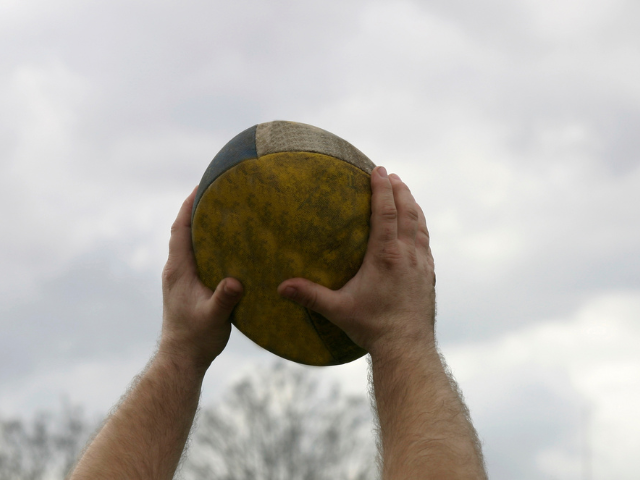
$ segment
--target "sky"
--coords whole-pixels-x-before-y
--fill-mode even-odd
[[[161,322],[160,273],[166,259],[170,226],[184,198],[197,185],[212,157],[232,136],[255,124],[278,119],[310,123],[347,139],[376,163],[401,176],[425,211],[436,261],[439,345],[463,392],[482,441],[491,479],[632,479],[640,468],[640,414],[635,407],[640,401],[640,159],[640,4],[632,0],[389,0],[328,2],[281,0],[53,2],[5,0],[0,3],[0,259],[0,416],[28,415],[39,409],[55,409],[64,398],[95,413],[106,413],[153,354]],[[202,401],[213,401],[234,378],[274,358],[234,331],[229,346],[208,371]],[[367,393],[365,360],[314,371],[315,375],[341,381],[350,392]]]

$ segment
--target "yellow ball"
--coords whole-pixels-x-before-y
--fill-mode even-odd
[[[230,141],[213,160],[204,175],[196,195],[192,220],[192,238],[200,279],[213,290],[224,277],[235,277],[244,285],[244,295],[232,314],[232,323],[245,335],[259,345],[279,356],[300,363],[319,366],[343,364],[358,358],[367,353],[351,341],[344,332],[320,315],[278,295],[277,288],[285,279],[303,277],[332,289],[339,289],[357,273],[365,254],[369,231],[370,209],[370,174],[375,165],[363,154],[344,140],[326,131],[304,124],[277,121],[258,125],[243,132]]]

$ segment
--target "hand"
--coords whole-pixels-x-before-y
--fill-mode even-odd
[[[231,328],[229,317],[233,309],[240,299],[243,291],[241,283],[232,277],[221,280],[214,293],[199,280],[192,246],[191,233],[191,214],[196,188],[183,204],[171,230],[168,259],[162,274],[163,294],[163,322],[159,353],[187,362],[204,372],[225,347],[229,339]]]
[[[362,266],[356,275],[339,290],[335,291],[301,278],[285,280],[278,288],[278,292],[283,296],[321,314],[341,328],[357,344],[369,352],[373,356],[383,350],[403,348],[410,342],[434,342],[435,298],[435,282],[434,263],[429,244],[429,236],[424,215],[408,188],[397,175],[388,175],[383,167],[377,167],[371,175],[372,201],[371,230],[366,254]]]

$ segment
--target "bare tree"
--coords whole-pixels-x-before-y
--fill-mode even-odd
[[[329,388],[309,373],[311,369],[277,362],[273,367],[257,371],[238,382],[218,404],[204,408],[200,413],[183,470],[186,477],[196,479],[241,480],[368,480],[376,477],[376,457],[372,431],[371,413],[365,396],[350,396],[343,393],[336,383]]]
[[[58,413],[42,412],[37,414],[30,420],[17,419],[0,420],[0,480],[43,480],[64,479],[73,466],[77,456],[92,430],[90,423],[86,420],[80,408],[65,404]]]

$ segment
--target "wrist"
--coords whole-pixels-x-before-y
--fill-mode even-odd
[[[210,365],[215,357],[210,359],[191,354],[188,350],[175,347],[167,342],[161,342],[157,352],[154,358],[153,362],[163,368],[167,368],[173,370],[177,370],[179,373],[188,377],[203,378]]]
[[[411,359],[422,358],[426,355],[438,355],[436,344],[435,335],[432,329],[428,328],[424,328],[416,332],[394,332],[390,334],[379,338],[369,346],[368,351],[373,361],[385,362],[403,358]]]

